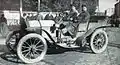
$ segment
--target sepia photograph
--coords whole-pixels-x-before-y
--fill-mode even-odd
[[[120,12],[120,0],[0,0],[0,65],[120,65]]]

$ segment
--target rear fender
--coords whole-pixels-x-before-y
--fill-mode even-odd
[[[104,26],[96,26],[98,27],[93,27],[91,28],[87,31],[86,32],[83,36],[86,38],[87,37],[91,35],[95,30],[104,28]]]
[[[76,39],[76,44],[80,46],[80,47],[84,47],[89,39],[89,37],[90,37],[92,33],[94,33],[95,30],[104,28],[104,26],[96,26],[98,27],[93,27],[87,30],[84,35],[81,36]]]

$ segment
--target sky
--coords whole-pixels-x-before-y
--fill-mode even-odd
[[[106,9],[110,8],[114,8],[114,4],[118,1],[114,0],[99,0],[99,8],[100,12],[104,12]]]

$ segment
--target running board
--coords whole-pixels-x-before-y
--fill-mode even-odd
[[[74,44],[70,44],[70,45],[66,43],[59,43],[61,44],[56,44],[58,45],[65,48],[78,48],[81,47]]]

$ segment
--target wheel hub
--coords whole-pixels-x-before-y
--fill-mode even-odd
[[[33,46],[30,46],[29,50],[32,52],[34,52],[36,50],[35,45],[31,45]]]
[[[97,42],[98,46],[102,41],[102,39],[98,39]]]
[[[103,46],[103,41],[104,43],[103,38],[104,37],[99,36],[101,37],[97,37],[97,41],[96,39],[95,44],[96,48],[101,49]]]

